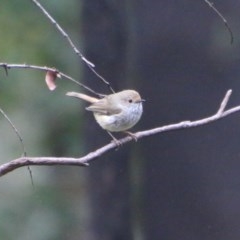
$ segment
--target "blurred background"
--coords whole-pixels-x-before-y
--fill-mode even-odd
[[[117,151],[112,151],[97,159],[87,168],[59,166],[32,167],[34,188],[26,168],[18,169],[0,178],[0,239],[37,240],[66,240],[116,240],[181,239],[234,240],[240,238],[240,155],[239,140],[240,136],[239,113],[199,128],[165,133],[149,137],[122,147]],[[204,1],[160,1],[148,0],[128,1],[84,0],[80,1],[46,0],[41,2],[66,31],[88,59],[96,64],[96,69],[110,82],[115,90],[136,89],[146,101],[144,105],[144,115],[133,131],[142,130],[187,120],[201,119],[216,112],[223,97],[228,89],[234,90],[228,107],[240,104],[239,89],[240,74],[239,39],[240,19],[239,14],[240,2],[219,0],[214,3],[227,20],[234,34],[234,43],[230,44],[230,36],[222,21]],[[2,68],[0,72],[0,106],[7,114],[20,132],[29,156],[81,156],[109,142],[109,137],[94,121],[92,115],[84,111],[85,103],[65,97],[66,91],[84,91],[67,80],[59,80],[57,90],[51,93],[44,83],[44,73],[33,70],[10,69],[8,77]],[[108,88],[86,68],[54,27],[31,1],[2,0],[0,12],[0,62],[30,64],[54,67],[68,74],[100,92],[109,93]],[[21,146],[15,134],[5,119],[1,116],[0,127],[0,162],[4,163],[22,155]]]

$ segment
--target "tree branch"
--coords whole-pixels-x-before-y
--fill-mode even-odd
[[[32,0],[32,1],[43,13],[46,17],[53,25],[59,32],[67,41],[73,50],[81,59],[86,65],[101,81],[108,86],[109,90],[114,93],[114,91],[109,82],[94,69],[95,65],[91,62],[78,50],[76,46],[73,42],[69,36],[60,25],[40,3],[36,0]]]
[[[230,35],[230,43],[233,44],[234,38],[233,33],[229,25],[228,24],[227,20],[226,20],[219,10],[215,7],[213,3],[207,0],[203,0],[206,1],[204,2],[208,4],[210,8],[212,8],[213,11],[220,17],[228,31]]]
[[[16,159],[4,164],[0,165],[0,177],[16,169],[24,166],[37,165],[48,165],[46,166],[55,165],[61,165],[88,166],[90,162],[94,160],[109,151],[116,148],[117,146],[115,142],[112,142],[94,151],[89,153],[84,156],[79,158],[51,157],[23,157]],[[211,116],[199,120],[191,121],[183,121],[179,123],[172,124],[148,130],[136,132],[134,134],[136,137],[138,139],[160,133],[170,131],[183,129],[196,127],[204,125],[219,120],[232,114],[240,111],[240,105],[226,110],[225,109],[230,98],[232,90],[228,90],[220,105],[220,106],[216,113]],[[121,146],[133,140],[130,136],[119,139]]]
[[[80,86],[86,90],[100,97],[102,97],[105,95],[100,93],[99,93],[95,91],[89,87],[78,81],[66,74],[62,72],[61,72],[55,68],[49,68],[51,67],[33,65],[25,64],[16,64],[0,63],[0,67],[4,68],[5,71],[7,76],[8,76],[8,70],[12,68],[29,69],[39,70],[41,71],[48,72],[46,71],[55,72],[59,77],[60,78],[64,78],[71,81]]]

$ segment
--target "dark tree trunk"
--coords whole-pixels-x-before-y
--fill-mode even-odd
[[[130,153],[130,147],[123,147],[118,151],[114,151],[104,156],[95,163],[90,166],[88,173],[88,187],[91,215],[88,233],[85,239],[98,240],[121,240],[132,239],[131,226],[129,169]],[[83,34],[85,41],[85,52],[89,59],[97,65],[96,70],[100,73],[110,82],[115,91],[123,89],[126,85],[126,65],[127,38],[125,1],[108,1],[84,0],[82,9],[83,29]],[[109,142],[111,139],[106,132],[99,127],[90,113],[85,127],[86,143],[86,149],[92,150]],[[92,72],[85,70],[84,78],[86,84],[90,86],[97,91],[102,93],[109,94],[110,92],[106,85],[101,82]]]
[[[135,17],[135,45],[136,58],[134,66],[138,76],[139,85],[147,101],[145,105],[144,117],[141,122],[147,128],[185,120],[199,119],[216,112],[223,97],[227,90],[235,86],[235,97],[240,101],[238,93],[239,83],[239,72],[236,61],[239,50],[230,44],[230,38],[224,25],[212,10],[202,1],[143,1],[134,1],[132,9]],[[209,240],[218,239],[240,239],[240,228],[234,227],[240,224],[240,213],[238,205],[240,198],[240,184],[239,171],[240,167],[239,154],[239,132],[240,128],[238,116],[233,117],[201,128],[163,134],[140,141],[143,159],[145,160],[144,194],[145,216],[143,222],[145,239],[169,239],[173,240],[186,239],[205,239]],[[239,16],[233,8],[234,1],[225,1],[225,5],[217,5],[223,13],[232,12],[225,17],[239,20]]]
[[[92,214],[89,235],[91,240],[99,239],[104,240],[132,239],[132,231],[145,239],[204,239],[209,240],[240,239],[240,213],[238,205],[240,200],[239,155],[239,118],[235,115],[234,117],[200,128],[164,134],[144,139],[134,145],[138,149],[134,154],[136,161],[132,162],[133,172],[129,171],[130,157],[130,146],[121,148],[118,152],[112,152],[104,156],[89,168],[89,190]],[[110,81],[117,90],[124,88],[136,88],[147,101],[144,107],[144,114],[138,128],[150,128],[175,122],[199,119],[215,113],[226,91],[234,87],[236,103],[240,102],[238,91],[240,75],[239,68],[239,46],[231,46],[229,36],[222,22],[204,1],[151,1],[145,0],[133,1],[83,1],[83,31],[87,56],[98,66],[98,70]],[[103,145],[108,137],[94,122],[92,117],[86,124],[86,140],[88,149]],[[234,1],[225,1],[224,5],[217,5],[223,13],[228,12],[232,18],[239,22],[239,4]],[[92,73],[86,72],[84,77],[86,82],[97,90],[107,90]],[[130,188],[129,177],[137,182],[132,182],[133,189]]]

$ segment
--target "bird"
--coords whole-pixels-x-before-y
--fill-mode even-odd
[[[78,98],[86,101],[91,104],[85,110],[93,112],[95,119],[100,126],[109,133],[109,134],[116,142],[116,138],[110,132],[124,132],[131,136],[133,139],[137,140],[136,136],[127,130],[133,127],[140,119],[142,115],[143,111],[143,106],[142,102],[144,101],[136,90],[125,90],[107,95],[102,98],[96,98],[82,93],[74,92],[67,92],[65,95]]]

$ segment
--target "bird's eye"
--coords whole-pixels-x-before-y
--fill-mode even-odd
[[[134,101],[131,99],[129,99],[128,102],[131,103]]]

